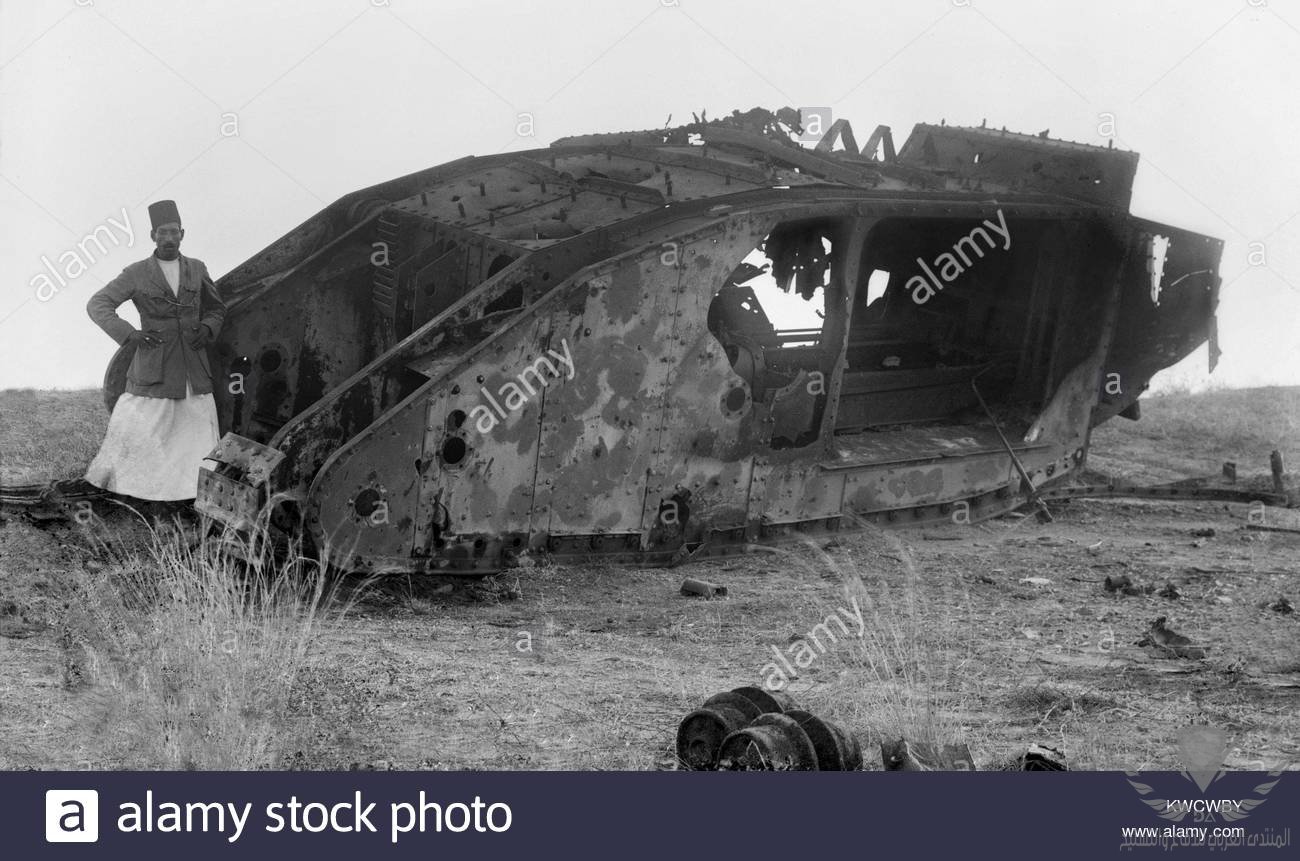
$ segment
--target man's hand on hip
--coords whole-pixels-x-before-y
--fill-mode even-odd
[[[205,348],[212,343],[214,337],[210,328],[205,324],[201,324],[194,328],[193,334],[189,338],[188,343],[191,348],[196,350]]]

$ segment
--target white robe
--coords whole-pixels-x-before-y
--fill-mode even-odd
[[[196,496],[200,464],[219,442],[219,428],[214,398],[211,393],[195,394],[187,378],[185,399],[142,397],[124,391],[115,404],[101,448],[86,472],[85,479],[96,486],[114,493],[148,500],[169,501],[192,499]],[[159,264],[173,292],[178,291],[178,272]]]

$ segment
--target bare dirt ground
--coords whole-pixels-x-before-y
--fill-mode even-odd
[[[841,723],[862,741],[870,768],[879,768],[879,742],[901,736],[966,742],[980,768],[998,767],[1034,741],[1058,747],[1077,769],[1177,768],[1175,731],[1194,720],[1230,731],[1229,768],[1300,768],[1300,614],[1271,609],[1283,596],[1300,603],[1300,535],[1246,530],[1252,509],[1244,504],[1113,501],[1054,503],[1054,524],[1017,516],[944,532],[897,531],[847,535],[736,559],[665,569],[535,565],[482,581],[391,579],[357,594],[348,614],[321,623],[275,724],[275,744],[258,766],[287,768],[506,769],[649,769],[674,767],[673,744],[678,720],[714,692],[767,679],[776,650],[786,654],[830,614],[860,611],[862,622],[825,645],[786,688],[805,708]],[[130,722],[79,647],[77,594],[106,563],[83,526],[66,522],[38,524],[10,511],[0,529],[0,768],[148,768],[154,761],[121,727]],[[1265,487],[1269,450],[1300,451],[1300,389],[1269,389],[1149,399],[1142,422],[1116,421],[1095,433],[1090,468],[1120,478],[1149,481],[1217,473],[1223,460],[1237,460],[1242,481]],[[0,393],[0,450],[22,455],[0,466],[0,482],[9,484],[82,469],[103,429],[103,410],[88,393]],[[1136,644],[1158,616],[1207,650],[1202,659],[1177,658]],[[148,536],[139,520],[111,515],[105,528],[119,547],[141,542]],[[730,596],[709,601],[677,594],[686,575],[725,584]],[[1178,592],[1120,597],[1103,589],[1107,575]],[[1300,511],[1268,509],[1266,523],[1300,529]],[[24,447],[13,438],[26,434],[46,441]],[[73,454],[51,452],[60,436]]]

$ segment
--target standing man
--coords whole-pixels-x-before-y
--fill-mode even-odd
[[[200,463],[218,443],[219,433],[207,347],[219,332],[227,310],[203,262],[179,254],[179,245],[185,234],[175,202],[164,199],[147,207],[156,249],[151,257],[126,267],[121,274],[93,295],[86,306],[90,318],[120,345],[135,345],[136,351],[128,371],[126,389],[115,403],[101,448],[84,477],[91,484],[117,494],[155,501],[190,501],[196,496]],[[139,312],[141,329],[137,330],[115,312],[128,299]]]

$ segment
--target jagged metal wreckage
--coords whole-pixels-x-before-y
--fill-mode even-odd
[[[302,535],[344,570],[484,573],[508,567],[524,553],[659,565],[859,525],[903,526],[979,521],[1025,505],[1082,470],[1092,428],[1120,413],[1133,417],[1150,378],[1208,341],[1213,366],[1221,241],[1128,214],[1137,154],[990,128],[919,124],[899,150],[882,125],[859,150],[850,125],[838,120],[814,147],[796,143],[797,112],[755,110],[673,128],[564,138],[543,149],[462,159],[346,195],[219,280],[230,314],[211,355],[223,438],[201,480],[197,508],[233,528],[250,529],[269,500],[273,529]],[[791,298],[816,311],[789,328]],[[105,388],[118,389],[127,357],[114,362]]]

